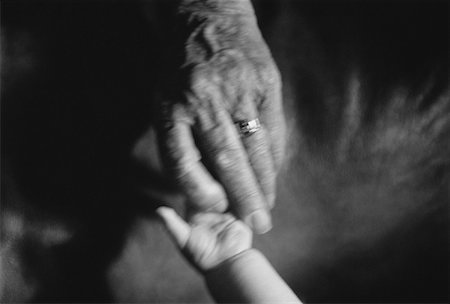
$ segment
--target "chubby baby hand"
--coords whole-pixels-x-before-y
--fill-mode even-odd
[[[252,231],[242,222],[229,213],[199,213],[194,215],[188,223],[181,218],[172,208],[164,207],[158,207],[157,212],[162,219],[169,233],[189,261],[198,269],[203,272],[210,270],[225,261],[251,248],[252,238]]]

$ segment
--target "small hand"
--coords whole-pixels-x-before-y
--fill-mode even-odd
[[[230,214],[212,213],[198,213],[193,216],[189,224],[182,219],[172,208],[164,207],[158,207],[157,212],[162,219],[168,231],[188,260],[197,268],[201,271],[207,271],[240,253],[251,248],[252,236],[251,230],[242,222]]]

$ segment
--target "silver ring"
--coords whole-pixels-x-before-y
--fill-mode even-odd
[[[249,121],[242,121],[236,122],[236,125],[241,136],[249,136],[258,131],[261,127],[260,120],[257,118]]]

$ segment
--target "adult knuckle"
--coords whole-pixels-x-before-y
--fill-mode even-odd
[[[236,190],[234,194],[236,201],[238,209],[243,213],[247,214],[252,212],[257,209],[263,204],[263,200],[261,196],[255,186],[247,185],[249,187],[242,187],[242,189]]]
[[[195,68],[197,69],[193,69],[190,75],[189,87],[194,90],[202,90],[209,87],[211,84],[210,78],[210,74],[208,70],[204,68]]]
[[[254,159],[258,158],[264,165],[268,160],[269,155],[266,150],[265,143],[261,141],[256,141],[252,143],[252,145],[247,148],[247,155],[248,155],[250,159]]]
[[[220,52],[215,59],[211,66],[214,71],[219,79],[217,80],[221,80],[225,79],[228,80],[228,83],[233,84],[242,79],[246,76],[247,72],[251,66],[249,61],[240,50],[234,49],[229,49]]]
[[[217,53],[216,58],[216,64],[220,65],[221,66],[226,66],[236,68],[242,65],[241,64],[241,63],[246,61],[244,55],[241,50],[234,48],[229,48],[231,49],[226,49],[221,51]]]
[[[225,211],[227,206],[226,195],[221,185],[215,181],[210,181],[208,184],[204,184],[200,187],[196,188],[195,195],[195,199],[192,203],[198,208],[202,210],[217,211],[221,212]]]
[[[281,84],[281,75],[275,63],[271,60],[267,62],[266,62],[261,69],[261,72],[262,80],[266,85],[273,86],[277,86]]]
[[[200,153],[187,153],[182,151],[176,150],[178,151],[171,151],[171,153],[167,155],[165,159],[165,163],[168,170],[177,178],[181,178],[193,170],[194,168],[201,159]]]
[[[215,87],[214,83],[211,78],[211,73],[206,70],[207,69],[197,69],[193,70],[190,76],[188,83],[187,91],[189,94],[193,94],[195,100],[203,100],[207,99],[212,93]]]
[[[219,167],[226,169],[233,169],[237,168],[236,156],[237,156],[239,152],[238,149],[231,147],[226,147],[224,148],[216,151],[215,155],[216,161]]]

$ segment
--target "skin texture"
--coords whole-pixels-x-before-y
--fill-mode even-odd
[[[288,125],[286,156],[278,178],[276,207],[272,210],[273,228],[270,233],[254,237],[254,243],[305,302],[349,303],[384,302],[424,303],[448,301],[449,214],[448,209],[450,166],[450,105],[448,77],[448,12],[446,3],[430,1],[402,2],[264,0],[254,2],[259,24],[283,77],[284,108]],[[2,302],[87,302],[204,303],[211,302],[201,277],[179,255],[154,215],[155,205],[176,200],[174,191],[163,198],[149,196],[137,197],[126,187],[130,170],[129,154],[135,141],[148,132],[153,92],[159,88],[156,81],[170,72],[163,58],[175,59],[156,36],[176,41],[166,24],[154,21],[151,26],[129,2],[85,1],[10,1],[2,1],[2,195],[0,209]],[[142,173],[145,187],[169,191],[174,185],[156,174],[152,179]],[[140,155],[153,155],[158,166],[156,141],[149,140],[140,149]],[[163,20],[170,15],[154,9],[153,14]]]
[[[169,82],[161,104],[161,120],[158,130],[160,149],[166,169],[188,198],[188,209],[196,211],[224,211],[229,209],[258,233],[264,233],[271,229],[270,208],[274,206],[276,173],[283,156],[285,124],[281,104],[281,83],[279,74],[268,49],[259,31],[254,13],[249,3],[245,1],[230,2],[225,8],[216,5],[221,1],[206,1],[201,5],[195,1],[180,6],[177,22],[181,43],[173,45],[173,51],[182,58]],[[262,129],[247,137],[240,137],[235,122],[246,121],[260,118]],[[173,94],[174,83],[179,89]]]
[[[209,291],[217,303],[302,303],[264,256],[258,251],[252,248],[252,232],[244,223],[229,213],[197,213],[188,223],[172,209],[167,207],[159,207],[156,211],[173,240],[184,255],[203,276]]]
[[[203,273],[213,269],[222,263],[251,248],[252,238],[252,234],[248,227],[243,223],[230,214],[211,213],[197,213],[187,224],[173,209],[165,207],[158,207],[157,212],[165,226],[178,247],[182,250],[186,257],[196,269]]]

